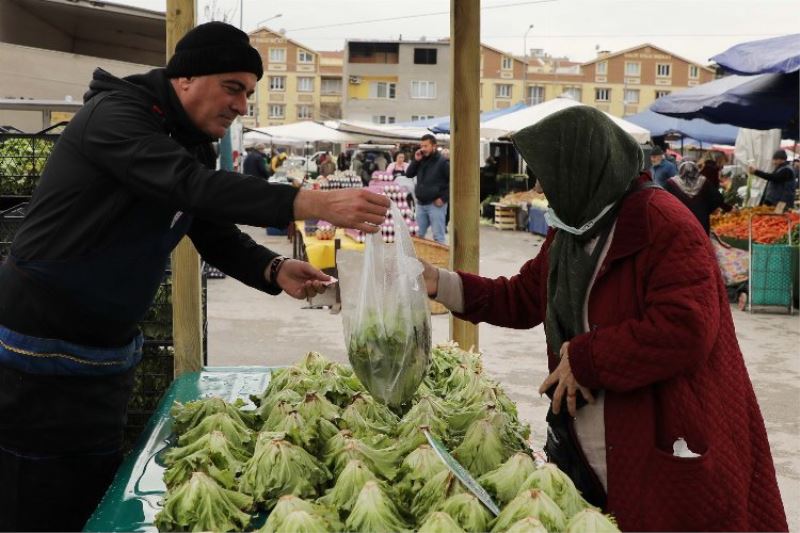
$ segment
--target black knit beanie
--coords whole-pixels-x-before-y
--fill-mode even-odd
[[[263,73],[262,59],[257,50],[250,45],[248,35],[234,26],[222,22],[214,21],[197,26],[191,30],[177,43],[175,52],[166,66],[166,73],[169,78],[188,77],[231,72],[252,72],[261,80]]]

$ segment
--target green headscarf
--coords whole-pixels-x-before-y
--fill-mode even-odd
[[[636,141],[602,112],[589,106],[579,105],[559,111],[513,135],[514,144],[540,182],[553,214],[557,217],[556,226],[582,228],[575,234],[562,228],[558,231],[549,250],[548,281],[548,304],[545,322],[545,330],[550,349],[557,353],[563,343],[584,331],[583,308],[587,289],[623,197],[640,171],[644,168],[644,155]],[[585,249],[587,242],[599,236],[599,241],[590,255]]]

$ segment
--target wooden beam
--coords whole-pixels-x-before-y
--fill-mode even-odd
[[[478,274],[479,264],[479,173],[480,53],[480,0],[451,0],[451,145],[450,210],[451,268]],[[450,317],[450,337],[466,349],[478,347],[478,329],[476,325]]]
[[[184,237],[172,254],[172,286],[174,357],[174,373],[177,378],[181,373],[201,370],[203,363],[202,347],[203,343],[201,288],[200,258],[190,240]],[[195,23],[194,0],[167,0],[166,21],[166,37],[167,61],[172,54],[177,43],[183,35],[193,28]]]

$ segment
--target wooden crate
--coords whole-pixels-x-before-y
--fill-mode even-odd
[[[412,237],[414,244],[415,252],[418,258],[427,262],[436,267],[448,268],[449,264],[449,247],[433,241],[416,237]],[[432,299],[429,299],[431,314],[444,314],[448,312],[446,307]]]
[[[504,206],[499,204],[495,204],[495,218],[494,227],[500,230],[517,230],[517,215],[518,207],[514,206]]]

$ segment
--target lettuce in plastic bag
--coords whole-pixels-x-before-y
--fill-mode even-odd
[[[438,510],[446,513],[455,519],[459,526],[466,531],[476,533],[482,533],[489,530],[489,525],[493,519],[493,514],[471,493],[465,493],[454,495],[450,497],[442,503]]]
[[[492,532],[496,533],[505,531],[516,522],[524,518],[531,517],[538,519],[547,530],[552,533],[563,531],[566,527],[567,520],[562,510],[544,491],[535,489],[531,490],[523,490],[502,510],[493,523]]]
[[[523,488],[523,484],[536,469],[536,464],[533,458],[528,454],[524,452],[518,452],[510,458],[498,468],[485,474],[478,479],[479,483],[502,505],[504,505],[511,501]]]
[[[540,489],[549,495],[560,507],[568,518],[591,505],[585,501],[570,478],[554,464],[547,463],[537,468],[523,482],[521,489]]]
[[[566,533],[582,533],[590,531],[596,533],[616,533],[620,531],[615,521],[610,517],[593,508],[587,508],[577,513],[570,518],[566,528]]]
[[[418,533],[466,533],[452,517],[446,513],[442,512],[435,512],[430,514],[422,524],[418,530]]]
[[[395,533],[409,531],[409,527],[403,519],[398,508],[381,485],[374,481],[367,481],[361,491],[345,524],[347,531],[358,532],[390,532]]]

